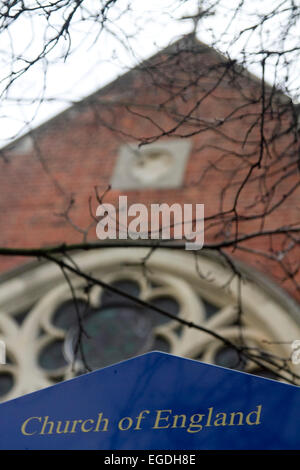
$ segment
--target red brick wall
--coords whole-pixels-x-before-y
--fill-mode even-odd
[[[220,200],[224,211],[232,207],[238,186],[249,170],[249,164],[258,160],[260,150],[261,126],[257,118],[261,110],[261,84],[250,77],[242,77],[233,81],[231,73],[221,80],[224,73],[224,66],[219,57],[210,51],[200,52],[158,56],[155,60],[159,68],[149,67],[129,73],[109,87],[39,128],[34,135],[35,149],[26,153],[12,149],[5,149],[5,159],[0,159],[0,201],[1,219],[0,246],[33,247],[50,244],[80,242],[83,236],[60,215],[67,207],[72,196],[75,202],[69,214],[75,224],[85,229],[90,223],[89,198],[93,197],[93,209],[97,206],[94,190],[96,185],[100,194],[108,187],[121,144],[164,134],[161,138],[190,136],[194,147],[189,158],[182,188],[157,190],[111,191],[105,196],[105,201],[117,203],[119,194],[127,194],[129,204],[140,202],[150,204],[156,202],[204,203],[207,218],[220,212]],[[255,215],[269,207],[256,200],[263,187],[275,185],[272,203],[288,193],[296,183],[298,176],[293,165],[295,150],[290,135],[283,132],[290,126],[291,117],[288,111],[279,116],[279,105],[273,115],[268,110],[264,125],[266,139],[274,133],[277,138],[264,148],[263,168],[256,168],[251,175],[255,179],[244,187],[237,206],[239,215]],[[298,296],[296,287],[276,261],[242,251],[229,249],[228,253],[246,262],[275,279],[294,296]],[[296,190],[264,220],[264,230],[296,223],[300,192]],[[260,237],[244,245],[261,252],[282,249],[280,240]],[[224,239],[224,223],[212,227],[209,220],[206,224],[205,239],[209,243]],[[0,270],[3,272],[29,260],[27,259],[0,256]],[[239,222],[239,233],[248,234],[261,228],[261,219]],[[291,266],[295,268],[300,255],[294,247],[288,254]],[[225,231],[230,238],[235,232],[236,224],[228,224]],[[96,239],[95,226],[89,232],[89,240]],[[220,125],[226,116],[229,122]],[[240,143],[247,137],[246,145]],[[187,113],[190,119],[184,119]],[[267,178],[261,178],[267,172]]]

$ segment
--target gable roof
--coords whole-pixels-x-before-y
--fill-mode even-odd
[[[127,71],[126,73],[118,76],[106,85],[80,100],[75,102],[70,106],[40,124],[26,133],[9,143],[0,149],[0,153],[13,150],[27,137],[41,133],[50,125],[59,119],[66,116],[75,109],[84,108],[97,99],[98,103],[100,98],[119,88],[123,88],[133,79],[134,75],[138,73],[154,67],[157,59],[166,56],[173,56],[178,54],[178,52],[188,52],[207,53],[212,57],[216,59],[217,63],[228,63],[237,70],[238,74],[248,78],[252,83],[261,84],[261,79],[240,65],[235,60],[231,60],[219,51],[199,40],[193,32],[179,38],[178,40],[172,43]],[[292,104],[291,99],[278,89],[275,93],[272,85],[265,82],[267,88],[271,91],[278,97],[280,102]]]

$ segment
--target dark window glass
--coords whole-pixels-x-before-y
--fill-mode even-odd
[[[267,378],[272,379],[278,380],[278,378],[275,373],[274,373],[271,371],[263,369],[257,369],[251,373],[254,375],[255,375]]]
[[[177,315],[179,312],[179,305],[176,301],[176,300],[170,297],[165,296],[161,296],[151,300],[150,303],[155,306],[160,308],[165,311],[169,313]],[[160,325],[168,322],[172,319],[164,315],[154,311],[151,311],[151,317],[154,325]]]
[[[108,305],[102,309],[96,310],[91,310],[88,316],[84,321],[84,333],[81,334],[82,347],[84,359],[88,366],[92,369],[103,367],[120,361],[142,353],[147,351],[151,345],[151,334],[152,326],[149,318],[141,309],[126,305],[120,306]],[[69,347],[74,353],[78,339],[79,332],[76,327],[69,337]],[[76,356],[80,359],[80,354]]]
[[[121,280],[123,281],[118,281],[111,284],[113,286],[130,295],[135,296],[133,297],[138,297],[140,292],[140,289],[137,283],[133,281]],[[110,304],[113,300],[114,302],[115,303],[122,302],[126,301],[126,303],[132,303],[130,300],[116,294],[106,289],[103,293],[101,299],[101,303],[104,307],[107,303]]]
[[[54,340],[46,346],[43,349],[40,353],[39,358],[39,365],[47,370],[54,370],[62,367],[66,365],[67,363],[63,353],[63,341],[59,340]]]
[[[12,388],[14,384],[14,380],[12,374],[11,374],[7,372],[1,372],[0,375],[0,397],[2,397],[6,395]]]
[[[160,337],[156,337],[152,348],[151,349],[151,350],[156,351],[170,352],[170,346],[169,344],[164,338]]]
[[[219,350],[215,356],[215,364],[228,368],[233,369],[241,370],[245,368],[245,361],[238,353],[234,348],[228,347],[224,347],[220,349]]]
[[[77,313],[76,306],[81,317],[83,317],[89,309],[88,305],[85,301],[78,299],[75,307],[75,301],[71,300],[65,302],[58,307],[53,317],[53,324],[58,327],[67,330],[75,325],[77,321]]]
[[[219,311],[219,307],[216,306],[207,301],[202,298],[201,299],[202,303],[203,302],[205,309],[205,314],[207,319],[211,318],[213,315]]]
[[[101,304],[99,308],[90,308],[86,302],[80,300],[76,302],[78,311],[76,311],[74,300],[66,301],[57,309],[53,317],[53,325],[66,330],[66,342],[56,340],[47,345],[40,353],[39,362],[42,367],[48,370],[59,368],[76,359],[91,370],[103,367],[129,358],[151,350],[160,350],[169,352],[169,343],[162,338],[155,338],[152,333],[153,327],[171,320],[170,319],[140,306],[131,300],[107,290],[103,290],[101,298]],[[167,296],[162,296],[150,302],[172,314],[179,314],[179,304],[173,299]],[[112,284],[123,291],[138,298],[140,291],[138,284],[133,281],[122,280]],[[78,312],[82,320],[82,330],[78,328]]]

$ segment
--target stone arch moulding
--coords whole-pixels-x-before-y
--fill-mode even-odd
[[[0,285],[0,340],[5,340],[8,362],[0,367],[0,401],[16,397],[73,377],[81,372],[82,363],[72,357],[74,338],[74,325],[65,327],[63,322],[71,320],[61,306],[69,305],[72,298],[69,286],[58,267],[50,263],[32,263],[18,270],[15,275],[3,276]],[[159,248],[153,252],[147,263],[147,271],[140,263],[149,252],[149,248],[135,247],[113,247],[76,254],[73,258],[80,268],[109,283],[120,283],[136,290],[138,297],[151,302],[162,302],[164,308],[169,308],[180,317],[213,330],[236,343],[240,340],[241,330],[237,323],[238,281],[232,275],[231,269],[221,257],[203,250],[197,254],[178,249]],[[115,362],[149,350],[160,349],[179,355],[263,375],[254,363],[241,363],[228,348],[209,334],[181,325],[176,321],[163,318],[149,311],[140,313],[132,304],[104,296],[104,292],[97,286],[92,287],[88,295],[83,288],[85,284],[81,279],[73,277],[73,283],[77,299],[84,305],[89,294],[89,312],[87,316],[91,328],[109,331],[114,326],[114,337],[119,337],[119,342],[111,344],[109,353],[103,336],[88,349],[93,362],[96,352],[99,357],[92,368],[108,365],[110,360]],[[249,348],[261,348],[277,357],[291,358],[291,342],[300,338],[300,316],[297,306],[289,296],[259,273],[239,264],[239,268],[243,274],[241,293],[243,312],[242,337]],[[300,367],[289,362],[289,366],[295,373],[300,374]],[[54,322],[59,311],[63,312],[61,324]],[[126,322],[132,327],[126,328]]]

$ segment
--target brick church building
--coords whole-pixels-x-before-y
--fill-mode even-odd
[[[1,247],[0,256],[0,337],[6,344],[7,364],[0,366],[0,399],[5,400],[45,387],[84,372],[87,368],[96,369],[150,350],[162,350],[174,354],[274,378],[282,363],[296,374],[300,374],[299,366],[291,362],[291,343],[300,338],[299,293],[299,248],[295,226],[299,212],[299,186],[297,132],[294,124],[296,111],[288,98],[189,34],[111,83],[11,144],[2,150],[0,162]],[[127,196],[128,204],[205,204],[204,248],[198,252],[186,250],[180,240],[156,242],[155,249],[151,250],[151,240],[98,240],[96,234],[96,208],[100,203],[118,206],[119,196]],[[63,243],[75,249],[65,254],[66,261],[101,280],[183,319],[211,330],[250,351],[260,351],[274,363],[267,368],[239,355],[236,350],[208,333],[187,326],[110,292],[99,285],[87,286],[87,281],[71,273],[66,277],[58,265],[30,250],[45,247],[61,247]],[[82,316],[86,334],[78,351],[78,314]],[[98,248],[81,250],[80,244],[98,243]],[[281,368],[283,379],[291,376]],[[14,255],[8,253],[7,248],[15,249]],[[78,300],[74,306],[74,291]]]

